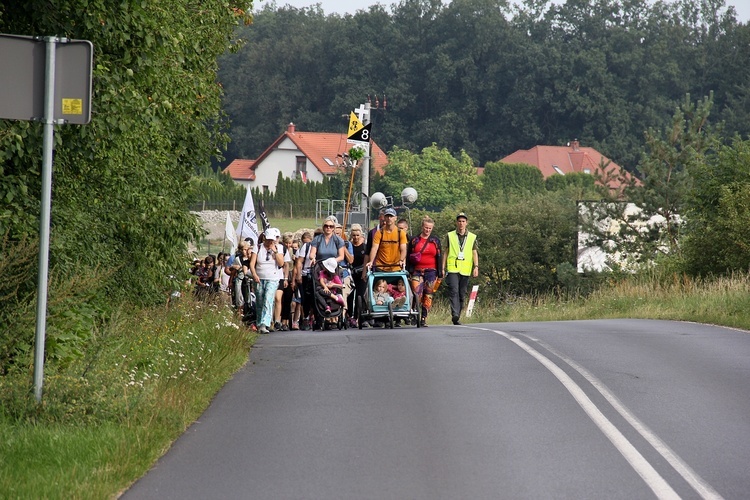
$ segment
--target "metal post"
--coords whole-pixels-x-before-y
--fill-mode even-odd
[[[369,186],[369,181],[371,153],[371,138],[370,141],[365,144],[365,154],[362,160],[361,166],[362,174],[362,193],[370,193]],[[365,111],[362,115],[362,125],[367,126],[370,122],[370,110],[371,106],[368,101],[364,106]],[[366,197],[361,202],[361,210],[366,213],[369,221],[368,201]]]
[[[55,77],[55,54],[58,37],[45,37],[46,49],[45,84],[43,144],[42,184],[41,201],[38,291],[36,322],[34,377],[34,392],[37,403],[41,403],[43,383],[48,284],[50,225],[53,150],[54,138],[54,99]]]

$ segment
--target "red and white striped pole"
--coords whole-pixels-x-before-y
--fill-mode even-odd
[[[469,299],[469,302],[467,308],[466,317],[470,317],[472,314],[475,302],[477,297],[479,285],[474,285],[472,288]]]

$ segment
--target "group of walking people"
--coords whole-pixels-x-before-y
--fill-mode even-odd
[[[442,281],[448,286],[452,323],[459,326],[461,312],[464,306],[470,277],[477,277],[479,266],[476,235],[467,230],[468,217],[463,212],[456,215],[456,229],[447,234],[445,246],[433,232],[435,221],[427,216],[421,220],[419,234],[410,237],[407,220],[396,220],[396,211],[390,207],[380,211],[378,223],[366,236],[361,224],[351,224],[348,236],[335,216],[328,216],[316,231],[303,231],[296,239],[294,233],[281,234],[277,228],[270,228],[261,233],[258,244],[249,238],[240,242],[235,255],[221,254],[217,257],[209,256],[194,265],[197,293],[208,291],[219,293],[234,305],[245,321],[262,334],[277,330],[313,329],[315,301],[325,310],[335,302],[344,308],[347,320],[355,327],[355,296],[365,297],[368,270],[407,271],[415,302],[421,305],[420,325],[426,326],[434,295]],[[321,262],[317,275],[315,264]]]
[[[368,269],[387,271],[395,271],[403,269],[407,270],[415,302],[421,305],[420,326],[427,326],[427,319],[432,306],[433,296],[443,281],[448,288],[452,324],[460,325],[460,315],[465,303],[470,277],[478,277],[479,261],[476,235],[467,230],[468,218],[463,211],[456,216],[456,229],[447,233],[445,250],[439,237],[433,234],[435,221],[428,216],[422,217],[419,234],[409,237],[405,219],[396,222],[396,212],[392,207],[381,211],[378,226],[370,232],[372,244],[368,253],[368,258],[360,278],[365,281]]]

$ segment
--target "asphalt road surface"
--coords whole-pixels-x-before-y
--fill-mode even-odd
[[[508,323],[440,327],[275,333],[261,338],[251,353],[249,362],[218,394],[211,406],[156,465],[123,496],[128,499],[527,499],[750,498],[750,336],[748,332],[689,323],[633,320]]]

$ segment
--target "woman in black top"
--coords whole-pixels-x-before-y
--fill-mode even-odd
[[[366,289],[366,282],[362,277],[362,269],[365,263],[366,249],[366,244],[362,228],[360,224],[352,224],[350,231],[350,241],[352,245],[354,258],[351,265],[352,269],[352,277],[356,291],[356,296],[363,296]],[[349,307],[349,311],[353,311],[354,294],[350,294],[349,297],[350,302]]]

